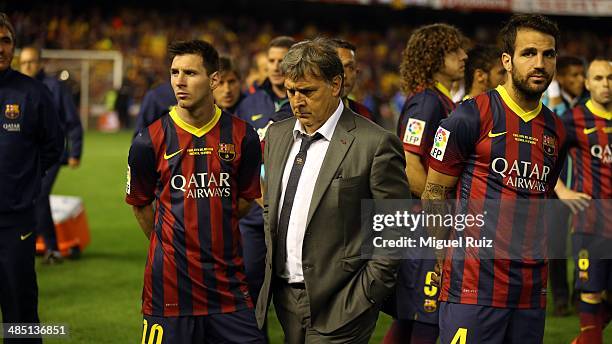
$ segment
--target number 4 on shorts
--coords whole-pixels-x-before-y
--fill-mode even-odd
[[[466,344],[467,342],[467,328],[459,328],[455,334],[450,344]]]

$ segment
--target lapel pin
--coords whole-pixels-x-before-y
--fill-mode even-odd
[[[346,140],[342,139],[339,141],[343,144],[346,144]]]

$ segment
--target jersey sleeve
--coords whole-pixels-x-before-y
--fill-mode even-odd
[[[238,173],[238,177],[239,197],[249,200],[255,199],[261,197],[260,179],[261,159],[262,161],[261,144],[258,135],[251,125],[246,124],[246,133],[241,145],[242,156]]]
[[[155,158],[155,154],[149,134],[148,130],[145,129],[136,136],[130,148],[128,159],[126,193],[126,202],[131,205],[138,206],[148,205],[154,200],[157,181],[159,177],[156,167]]]
[[[418,155],[422,157],[426,157],[431,147],[438,125],[443,118],[442,107],[437,97],[426,93],[420,93],[408,99],[403,109],[399,125],[400,125],[398,134],[403,143],[404,151],[410,152]]]
[[[441,173],[452,176],[459,176],[463,170],[465,162],[472,153],[480,135],[480,121],[479,113],[474,100],[469,100],[462,103],[452,112],[450,116],[442,121],[436,131],[434,140],[429,157],[429,167]]]
[[[549,189],[554,194],[554,188],[558,178],[560,177],[563,170],[566,166],[569,150],[575,145],[569,141],[569,134],[570,132],[567,128],[565,121],[568,117],[573,117],[572,111],[567,111],[561,119],[556,118],[556,132],[559,149],[554,167],[551,171],[551,175],[548,179]],[[575,126],[572,131],[575,139]]]
[[[577,143],[576,124],[573,110],[568,110],[561,116],[561,120],[565,129],[566,137],[566,141],[565,143],[567,147],[571,147]]]
[[[66,129],[66,134],[69,147],[69,156],[73,158],[80,159],[83,145],[83,130],[79,114],[74,103],[71,92],[66,85],[60,83],[59,87],[61,98],[60,100],[61,104],[61,110],[65,113]]]
[[[63,128],[60,119],[58,110],[53,103],[50,91],[41,83],[38,89],[40,95],[39,100],[36,106],[36,110],[39,122],[39,141],[41,145],[41,152],[40,159],[43,170],[45,171],[58,162],[60,159],[65,146]]]

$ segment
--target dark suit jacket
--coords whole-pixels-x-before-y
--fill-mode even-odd
[[[336,127],[316,182],[309,211],[303,246],[302,262],[307,294],[309,295],[312,326],[321,333],[330,333],[354,319],[375,304],[379,305],[394,286],[398,261],[386,258],[361,259],[361,249],[367,234],[360,229],[361,199],[388,199],[411,198],[405,171],[405,161],[401,143],[396,136],[368,120],[345,108]],[[277,221],[282,202],[280,198],[282,187],[282,175],[293,141],[292,133],[296,119],[292,118],[272,124],[266,134],[264,157],[265,171],[264,217],[267,251],[265,280],[259,296],[256,312],[259,325],[263,324],[274,288],[274,256],[278,239]]]

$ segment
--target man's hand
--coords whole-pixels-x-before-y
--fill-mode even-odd
[[[152,234],[154,230],[154,212],[152,204],[149,204],[144,206],[134,206],[132,207],[134,215],[142,230],[145,236],[150,240]]]
[[[432,285],[438,287],[438,289],[441,285],[442,273],[443,260],[439,259],[437,259],[434,268],[434,273],[432,277]]]
[[[252,200],[248,200],[243,198],[239,198],[238,201],[238,218],[240,219],[245,216],[249,213],[252,206],[253,202]]]
[[[71,158],[68,159],[68,165],[71,169],[75,169],[79,167],[80,165],[80,159],[71,157]]]
[[[586,209],[589,205],[589,201],[591,200],[591,196],[587,194],[574,191],[568,188],[560,181],[558,181],[555,187],[555,191],[559,200],[569,207],[573,214],[575,214]]]

